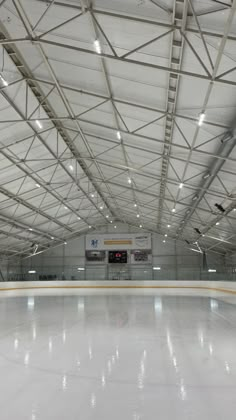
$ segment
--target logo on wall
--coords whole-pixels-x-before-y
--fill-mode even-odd
[[[141,236],[136,236],[135,239],[135,243],[137,247],[144,248],[148,248],[149,237],[145,235]]]
[[[94,250],[95,249],[98,247],[99,241],[98,239],[91,239],[91,246]]]

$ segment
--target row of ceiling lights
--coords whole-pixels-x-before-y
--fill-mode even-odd
[[[40,121],[38,120],[36,120],[36,125],[37,123],[38,128],[42,129],[43,127]],[[74,168],[72,164],[70,164],[69,167],[70,170],[73,171],[74,171]],[[40,188],[41,187],[40,184],[37,183],[35,184],[37,188]],[[64,205],[64,209],[68,210],[68,207]],[[93,198],[96,196],[92,193],[91,196]],[[102,211],[104,207],[102,206],[100,206],[100,208]],[[78,216],[77,219],[80,220],[82,219]],[[90,230],[91,228],[90,224],[89,226],[88,226]]]
[[[8,86],[8,82],[4,79],[2,75],[0,75],[0,80],[3,85],[7,87]],[[40,130],[41,129],[43,128],[43,127],[40,121],[38,120],[36,120],[36,124]],[[34,185],[38,188],[42,187],[41,186],[41,185],[37,183]],[[69,165],[70,170],[73,171],[74,169],[72,165]],[[29,228],[29,231],[33,232],[33,228]],[[51,238],[51,240],[53,240],[55,239],[52,235]],[[66,206],[63,207],[66,209],[68,209],[68,207]],[[82,220],[81,219],[78,215],[78,220]],[[64,244],[66,245],[67,243],[65,240]],[[89,226],[88,225],[89,229],[91,228],[90,224]]]
[[[96,50],[100,55],[101,53],[101,47],[100,43],[98,39],[97,38],[94,42],[94,45]],[[8,82],[0,75],[0,80],[4,86],[8,86]],[[39,120],[36,120],[36,124],[40,130],[41,129],[44,128]],[[121,140],[121,135],[120,131],[117,131],[117,136],[118,140]],[[69,167],[69,168],[72,172],[74,169],[73,165],[70,164]],[[38,188],[42,187],[39,185],[41,184],[36,183],[35,186]],[[128,178],[128,183],[131,184],[132,182],[131,178]],[[101,205],[99,210],[103,210],[105,206]],[[96,196],[92,193],[91,196],[93,198]],[[29,231],[33,231],[33,229],[29,227]],[[68,209],[67,205],[63,207],[66,209]],[[139,216],[141,215],[137,214],[137,218],[141,217]],[[135,202],[134,207],[137,207],[137,205]],[[109,215],[106,215],[106,218],[109,218]],[[114,226],[115,230],[117,227],[115,224]],[[142,226],[140,223],[139,227],[142,228]],[[109,223],[113,223],[112,219]],[[66,245],[67,243],[65,240],[64,244]],[[52,240],[54,240],[54,237],[51,237]],[[78,217],[78,220],[80,220],[80,217]],[[88,227],[91,228],[90,224]]]
[[[97,38],[94,42],[95,49],[98,54],[102,54],[100,53],[102,52],[100,43],[98,39]],[[203,111],[201,114],[200,112],[198,124],[200,127],[203,123],[205,119],[205,114]],[[8,86],[8,82],[4,79],[2,75],[0,75],[0,80],[2,84],[6,87]],[[44,128],[39,120],[36,120],[36,124],[40,130],[41,129]],[[121,139],[121,135],[120,131],[117,131],[117,137],[120,141]],[[72,169],[70,170],[73,170],[73,166]]]
[[[97,38],[94,42],[94,45],[96,50],[100,55],[101,53],[101,47],[100,43],[98,39]],[[203,112],[199,114],[198,126],[199,125],[200,127],[203,123],[205,119],[205,113]],[[203,179],[207,179],[210,175],[209,171],[208,173],[204,174]],[[121,139],[121,135],[120,131],[117,131],[117,137],[120,141]],[[128,180],[128,184],[132,184],[132,180],[129,176]],[[179,184],[179,188],[182,189],[184,185],[182,182]],[[193,198],[193,201],[195,201],[198,197],[196,194]],[[173,207],[172,212],[175,213],[176,211],[175,207],[174,209]],[[216,222],[216,226],[220,225],[220,223],[218,222]],[[137,214],[137,218],[141,217],[139,216],[141,215]],[[137,207],[137,205],[135,202],[134,207]],[[169,228],[172,226],[168,225],[166,226]],[[165,234],[165,238],[166,237],[169,235]],[[163,244],[164,243],[167,241],[163,240]],[[140,225],[140,228],[142,228],[142,225]],[[236,211],[236,209],[233,210]],[[115,226],[114,226],[115,228],[117,227]]]
[[[91,196],[93,199],[95,195],[92,192]],[[216,222],[216,226],[220,225],[220,222]],[[183,186],[182,182],[179,187],[180,188],[184,187]],[[100,209],[103,210],[104,206],[103,207],[101,204]],[[135,209],[137,206],[137,205],[135,202],[134,205]],[[176,208],[172,209],[172,213],[173,212],[177,211],[174,209]],[[139,216],[141,215],[137,214],[137,218],[141,217]],[[140,223],[139,227],[141,228],[143,227]],[[168,223],[167,227],[169,228],[171,227]],[[40,185],[38,184],[35,185],[38,187],[40,187]],[[106,215],[106,218],[109,218],[109,215]],[[115,224],[114,226],[115,230],[117,227]],[[68,207],[64,206],[65,209],[68,209]],[[111,223],[113,223],[112,219],[110,222]],[[200,233],[202,232],[198,231],[199,234],[202,234]],[[80,217],[78,217],[78,220],[80,220]],[[165,234],[165,237],[167,237],[167,234]],[[167,241],[163,240],[164,243]],[[184,221],[180,222],[183,223],[184,223]],[[236,211],[236,209],[233,210]],[[91,226],[88,227],[91,228]],[[31,230],[33,229],[28,229]],[[206,235],[201,235],[204,236]],[[53,237],[52,239],[54,239]],[[189,212],[189,209],[188,210]]]
[[[100,55],[101,53],[101,48],[100,43],[98,39],[97,38],[94,42],[94,45],[96,50]],[[199,116],[199,125],[203,125],[202,124],[205,118],[205,113],[201,113]],[[36,123],[39,128],[42,129],[43,127],[40,121],[36,119]],[[120,141],[121,139],[121,135],[120,131],[117,131],[117,137]],[[1,79],[5,86],[8,86],[8,83],[0,76]],[[205,179],[210,176],[209,172],[202,177]],[[73,165],[70,164],[69,167],[69,168],[72,172],[74,169]],[[128,184],[132,184],[132,180],[129,176],[128,180]],[[183,183],[180,183],[179,186],[180,189],[182,189],[184,185]],[[175,212],[176,211],[174,207],[171,212]],[[93,198],[96,196],[92,193],[91,196]],[[103,210],[103,206],[100,206],[100,210]],[[195,200],[197,199],[197,196],[196,196],[192,199]],[[40,187],[39,183],[35,185],[38,187]],[[137,205],[135,202],[134,207],[137,207]],[[138,219],[140,217],[138,213],[137,216]]]
[[[98,39],[97,38],[94,42],[94,44],[95,48],[98,53],[101,54],[101,47],[100,43]],[[198,126],[199,125],[200,127],[203,123],[205,119],[205,114],[203,111],[199,116]],[[8,86],[8,82],[4,79],[2,75],[0,75],[0,80],[4,86]],[[36,124],[40,130],[41,129],[44,128],[43,127],[40,121],[36,119]],[[120,141],[121,139],[121,135],[120,131],[117,131],[117,137]],[[210,174],[211,173],[206,173],[203,177],[203,179],[209,178]],[[72,172],[74,169],[73,165],[70,164],[69,168]],[[184,185],[183,183],[179,183],[179,188],[182,189]],[[128,183],[131,184],[132,182],[131,178],[128,178]],[[196,194],[193,198],[194,202],[198,197]],[[35,184],[37,188],[40,188],[40,185],[37,183]],[[176,210],[174,207],[172,210],[173,214],[174,212],[175,214]],[[103,210],[104,206],[100,206],[100,210]],[[217,222],[216,222],[217,227],[221,223]],[[92,192],[91,197],[94,198],[94,194]],[[135,202],[134,207],[137,207],[137,204]],[[68,206],[64,206],[65,209],[68,209]],[[137,218],[141,217],[139,216],[141,215],[137,214]],[[80,220],[80,217],[78,217],[78,220]],[[90,224],[88,228],[91,228]],[[142,225],[140,225],[140,228],[142,228]],[[165,237],[167,237],[167,234],[165,234]],[[55,237],[51,237],[52,240]],[[116,228],[116,225],[113,227]],[[112,221],[109,222],[112,223]],[[167,226],[170,227],[170,225]],[[162,241],[165,242],[165,240]],[[234,211],[236,210],[235,208]],[[31,230],[33,229],[28,229]]]

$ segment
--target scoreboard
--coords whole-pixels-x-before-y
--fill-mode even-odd
[[[127,263],[127,251],[122,251],[118,250],[120,251],[109,251],[109,263]]]

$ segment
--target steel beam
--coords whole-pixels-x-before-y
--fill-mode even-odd
[[[205,75],[184,70],[175,68],[171,68],[170,66],[164,66],[143,61],[129,59],[116,56],[102,52],[100,54],[95,51],[83,48],[68,44],[43,39],[39,39],[35,37],[30,40],[33,44],[43,45],[47,45],[63,49],[67,49],[72,51],[79,52],[86,54],[105,58],[114,61],[121,62],[136,66],[141,66],[141,67],[153,69],[188,77],[201,80],[209,81],[218,84],[231,86],[236,87],[236,82],[232,80],[233,81],[222,78],[218,79],[210,77],[210,75]]]
[[[40,136],[32,125],[30,125],[29,121],[26,120],[21,112],[18,108],[9,98],[5,92],[1,92],[1,93],[6,100],[14,109],[20,117],[22,122],[23,121],[27,121],[30,127],[33,131],[35,136],[45,145],[45,143],[42,137]],[[4,152],[5,151],[0,151],[0,153],[6,157],[12,163],[19,167],[23,172],[37,183],[39,182],[38,178],[30,173],[20,165],[20,163],[17,164],[14,160],[10,158],[11,157]],[[44,185],[40,182],[40,185],[49,193],[60,202],[64,204],[65,204],[63,200],[59,199],[56,194],[53,193],[48,187]],[[69,230],[67,226],[68,225],[63,225],[60,221],[59,225],[62,226],[66,229],[71,231],[70,227]],[[57,222],[58,221],[54,218],[48,217],[51,221],[53,220],[56,224]],[[76,212],[71,207],[71,211],[75,212],[78,217],[77,211]],[[39,213],[39,209],[37,207],[37,213]],[[27,207],[27,202],[25,202],[25,206]],[[45,212],[45,217],[47,217],[46,213]],[[70,175],[70,173],[68,170],[68,174]],[[48,148],[48,150],[50,150],[51,151],[52,150]],[[63,168],[65,167],[62,164]],[[54,157],[55,159],[55,154]]]
[[[120,129],[119,119],[117,116],[117,108],[114,107],[113,100],[113,94],[108,74],[106,64],[104,59],[102,57],[101,62],[101,66],[107,91],[108,94],[112,105],[112,109],[114,117],[114,121],[118,132]],[[117,55],[110,41],[107,37],[97,20],[92,11],[93,9],[93,5],[92,0],[88,0],[88,2],[90,9],[91,24],[93,29],[93,36],[97,39],[99,39],[99,30],[108,43],[109,46],[115,56],[117,56]],[[113,199],[119,213],[120,210],[117,201]],[[109,187],[107,189],[112,197],[112,193]],[[124,150],[123,153],[125,159],[125,155]],[[99,164],[98,167],[100,167]]]
[[[133,102],[132,100],[128,101],[115,96],[113,96],[114,103],[126,105],[140,109],[146,110],[147,111],[151,111],[160,113],[164,115],[173,115],[173,117],[177,117],[181,119],[186,119],[187,121],[191,121],[195,123],[198,123],[199,118],[181,114],[178,112],[174,112],[170,114],[167,113],[166,110],[161,109],[151,106],[146,105],[141,103]],[[108,96],[104,95],[84,89],[81,89],[61,83],[60,82],[61,89],[71,91],[79,94],[91,96],[95,98],[99,98],[105,101],[109,101],[112,99]],[[210,121],[206,119],[204,121],[204,125],[208,126],[213,126],[221,128],[227,130],[231,128],[226,125],[218,123],[217,121]],[[36,78],[32,78],[28,80],[30,80],[52,86],[56,86],[53,82],[45,79]]]
[[[37,214],[64,228],[66,230],[71,232],[73,230],[70,228],[66,225],[62,223],[57,219],[55,219],[43,211],[24,200],[18,197],[9,191],[4,188],[0,186],[0,193],[16,202],[21,205],[29,209],[36,214]]]
[[[185,220],[184,218],[185,224],[186,224],[196,209],[199,205],[204,196],[207,192],[217,175],[221,169],[225,162],[224,160],[215,160],[209,168],[209,172],[210,176],[207,179],[203,180],[199,187],[199,189],[196,195],[196,199],[189,213],[185,215]],[[225,143],[224,143],[219,146],[218,153],[222,159],[226,158],[230,155],[236,144],[236,137],[234,133]],[[234,204],[232,204],[232,208],[234,208]],[[185,227],[183,226],[182,230]],[[223,214],[226,215],[227,213]],[[206,231],[205,229],[204,232]]]
[[[135,186],[133,187],[135,191],[135,192],[140,194],[158,199],[160,198],[159,194],[156,194],[146,190],[146,188],[142,189],[139,188]],[[106,183],[111,185],[115,187],[124,188],[125,190],[129,190],[129,187],[126,185],[119,183],[120,182],[111,181],[108,179],[107,179],[104,181],[100,178],[96,176],[95,178],[100,181],[100,182],[105,184]],[[187,205],[180,200],[175,204],[177,204],[181,207],[185,208],[187,207]],[[201,211],[209,215],[211,213],[210,211],[205,209],[206,208],[197,208]],[[171,204],[173,204],[174,200],[169,199],[171,198],[165,198],[165,202],[166,201]],[[188,206],[189,207],[188,208],[193,210],[194,209],[194,205],[192,203],[192,206]],[[169,212],[169,215],[171,215],[171,209]],[[175,214],[174,217],[176,214],[175,212]]]
[[[169,158],[173,141],[173,129],[174,123],[173,114],[176,110],[176,105],[179,89],[179,75],[175,75],[171,71],[169,76],[166,102],[167,104],[167,115],[165,123],[164,145],[161,171],[160,196],[157,217],[157,226],[159,230],[162,222],[162,216],[163,208],[167,187],[166,185],[170,162]],[[175,0],[173,3],[173,9],[172,22],[174,23],[176,19],[179,19],[182,29],[180,31],[174,31],[171,39],[169,65],[173,69],[181,69],[182,60],[184,45],[185,44],[183,35],[185,36],[183,31],[185,30],[187,20],[188,4],[188,0],[183,0],[180,4]]]
[[[104,59],[114,60],[118,62],[121,62],[136,66],[158,70],[178,75],[201,80],[208,81],[221,85],[226,85],[236,87],[236,83],[234,80],[230,80],[216,77],[212,78],[211,76],[180,69],[172,68],[170,66],[166,66],[150,63],[143,61],[128,59],[102,52],[100,54],[95,51],[84,48],[74,46],[74,45],[67,44],[44,39],[35,36],[30,38],[24,38],[12,40],[10,39],[0,40],[0,45],[24,43],[28,42],[32,44],[39,45],[47,45],[58,48],[65,49],[86,54],[106,58]]]
[[[216,58],[214,67],[212,75],[212,79],[215,79],[220,65],[229,32],[235,15],[236,7],[236,0],[233,0],[232,7],[228,16],[227,23],[224,30],[224,34],[222,38]],[[226,142],[218,151],[217,155],[220,156],[221,160],[215,159],[215,163],[211,164],[216,166],[216,170],[214,173],[214,178],[222,167],[226,159],[228,159],[231,152],[229,150]],[[182,184],[184,181],[188,166],[197,140],[200,128],[201,127],[197,126],[193,139],[192,145],[187,158],[181,181]],[[203,114],[206,111],[207,107],[213,87],[213,83],[209,83],[202,107]],[[177,193],[176,201],[178,200],[180,193],[181,189],[179,189]],[[179,228],[179,232],[181,233],[185,225],[185,223]],[[185,221],[189,220],[189,215],[191,212],[186,216]],[[210,172],[213,168],[211,167],[207,170]],[[196,198],[195,209],[198,201]],[[199,187],[202,188],[202,180]],[[228,134],[232,137],[232,133]],[[205,195],[203,193],[202,197]]]
[[[73,156],[76,151],[73,143],[69,138],[61,124],[57,124],[56,116],[53,122],[54,126],[60,134],[63,140],[66,144],[69,149],[72,153]],[[82,160],[79,156],[75,157],[79,164],[82,169],[92,184],[93,184],[92,176],[88,172]],[[30,88],[32,88],[32,81],[31,84],[32,76],[26,65],[21,57],[20,57],[21,61],[24,65],[24,77],[27,72],[27,83],[31,83],[30,84]],[[94,203],[89,195],[80,186],[81,190],[87,198],[96,208],[99,213],[104,217],[103,213],[101,211],[98,206]],[[44,141],[42,137],[38,134],[33,127],[33,130],[39,139],[54,157],[56,160],[56,156],[49,147]],[[75,183],[76,182],[72,174],[68,170],[68,169],[63,166],[61,162],[60,163],[61,167],[65,170]],[[101,197],[102,200],[109,209],[109,206],[105,198],[106,197]],[[50,107],[48,102],[46,102],[47,109],[43,110],[48,114],[47,108],[52,109]],[[27,120],[22,114],[21,119],[27,122]],[[51,115],[55,115],[55,114],[51,109]],[[54,84],[57,86],[56,80],[54,80]],[[95,191],[97,189],[94,184]],[[16,54],[20,55],[19,52]],[[111,214],[112,212],[110,208]],[[39,91],[39,86],[38,89]]]
[[[115,10],[111,11],[106,10],[101,8],[94,8],[93,11],[95,14],[109,17],[123,20],[127,20],[131,22],[143,23],[149,25],[150,25],[177,30],[181,29],[181,25],[174,23],[170,23],[147,18],[140,17],[135,14],[128,14],[116,12]],[[81,6],[75,4],[67,3],[64,1],[55,1],[53,5],[78,10],[82,10]],[[201,34],[211,37],[222,38],[223,34],[219,31],[211,31],[203,29]],[[200,34],[198,28],[190,27],[186,26],[185,32],[196,34]],[[236,36],[232,34],[228,35],[228,39],[234,41],[236,40]],[[54,0],[36,0],[43,3],[49,4]],[[90,9],[87,7],[85,7],[85,11]]]
[[[19,230],[28,231],[33,226],[24,223],[24,222],[17,220],[16,219],[9,216],[3,215],[1,213],[0,218],[0,222],[1,222],[5,225],[7,224]],[[35,235],[41,236],[48,240],[51,239],[51,235],[48,233],[35,226],[33,229],[32,233]],[[55,238],[58,240],[62,240],[63,239],[56,235],[55,234]]]

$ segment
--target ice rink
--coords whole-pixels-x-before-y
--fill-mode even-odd
[[[0,291],[0,298],[0,340],[0,419],[5,420],[64,420],[117,419],[132,420],[184,420],[235,420],[236,406],[236,294],[231,293],[197,289],[61,289]]]

